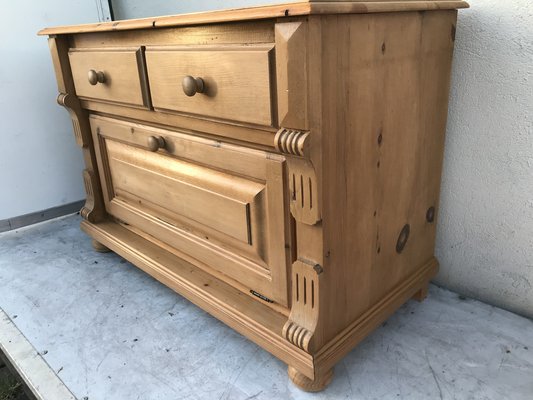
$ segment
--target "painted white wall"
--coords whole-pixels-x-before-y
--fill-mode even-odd
[[[442,268],[435,282],[466,295],[533,317],[533,47],[533,2],[529,0],[471,0],[471,9],[459,11],[459,16],[453,74],[436,252]],[[149,2],[138,0],[114,0],[115,13],[118,18],[129,18],[262,4],[262,0],[207,0],[191,2],[160,0]]]
[[[46,38],[36,36],[37,31],[46,26],[99,21],[95,0],[52,0],[42,1],[18,0],[2,2],[0,16],[0,125],[0,134],[2,141],[0,148],[0,220],[9,218],[80,200],[85,196],[81,177],[83,166],[81,152],[76,146],[68,113],[55,102],[58,93]]]
[[[529,0],[470,0],[472,8],[460,12],[457,32],[446,145],[437,240],[437,255],[441,263],[441,269],[436,282],[464,294],[507,308],[533,318],[533,2]]]

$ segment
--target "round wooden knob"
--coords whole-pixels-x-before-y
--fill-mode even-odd
[[[183,79],[182,84],[183,90],[186,95],[190,97],[194,96],[197,93],[204,93],[205,89],[205,87],[203,79],[199,77],[195,78],[191,76],[185,76]]]
[[[104,83],[105,81],[105,76],[103,72],[101,71],[96,71],[91,69],[88,73],[88,80],[91,85],[95,85],[98,83]]]
[[[150,136],[148,139],[147,146],[150,151],[155,152],[159,150],[161,148],[165,148],[165,141],[163,137],[161,136]]]

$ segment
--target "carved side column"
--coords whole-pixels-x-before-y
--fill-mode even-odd
[[[309,127],[317,121],[309,111],[308,78],[309,68],[309,24],[305,21],[277,22],[275,27],[278,110],[279,124],[283,127],[275,135],[275,146],[280,153],[286,155],[288,170],[288,181],[290,189],[290,210],[296,222],[296,231],[297,249],[296,260],[292,266],[291,282],[292,286],[292,302],[290,316],[283,329],[283,335],[289,342],[311,354],[319,341],[319,334],[316,330],[320,315],[320,289],[322,277],[322,233],[320,203],[316,172],[311,159]]]
[[[291,281],[292,289],[292,296],[291,311],[288,319],[283,328],[282,334],[284,338],[294,345],[311,354],[315,354],[323,343],[322,332],[320,328],[321,291],[324,284],[323,280],[325,273],[323,267],[323,242],[320,203],[317,187],[316,171],[309,157],[309,144],[310,132],[283,128],[277,132],[275,139],[275,145],[278,151],[286,155],[290,193],[290,211],[296,222],[297,255],[292,267]],[[303,390],[314,392],[322,390],[332,379],[333,370],[317,373],[311,377],[303,375],[293,367],[289,366],[289,376],[293,382]]]
[[[290,210],[296,221],[297,251],[297,258],[292,267],[292,303],[289,318],[283,329],[283,335],[288,341],[306,351],[312,353],[316,339],[315,330],[319,317],[320,295],[320,283],[323,270],[321,266],[321,219],[314,167],[308,158],[309,132],[282,128],[276,133],[275,142],[276,149],[286,155],[288,167],[288,177],[290,192]]]
[[[58,104],[66,108],[69,113],[72,120],[74,133],[77,143],[82,149],[86,168],[84,169],[83,174],[84,184],[86,192],[86,202],[80,213],[82,217],[91,222],[95,223],[104,219],[105,211],[97,167],[96,161],[87,111],[82,108],[79,100],[76,96],[68,56],[68,41],[66,37],[60,36],[52,36],[48,40],[56,76],[59,93],[57,100]]]

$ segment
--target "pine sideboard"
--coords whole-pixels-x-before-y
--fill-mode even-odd
[[[112,250],[287,363],[290,379],[303,390],[319,391],[331,381],[335,364],[411,297],[422,301],[438,268],[434,248],[457,9],[469,6],[464,1],[383,1],[314,1],[95,24],[47,28],[40,32],[49,42],[59,93],[57,101],[70,112],[75,136],[85,159],[83,178],[87,195],[81,227],[92,239],[96,251]]]

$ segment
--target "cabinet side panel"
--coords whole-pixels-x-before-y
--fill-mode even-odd
[[[438,210],[438,204],[456,16],[456,11],[438,11],[336,16],[325,16],[322,25],[323,58],[322,70],[323,178],[323,217],[325,268],[328,273],[328,310],[324,312],[326,335],[330,338],[386,297],[389,293],[419,271],[433,257],[436,225],[435,217],[428,219],[432,207]]]

